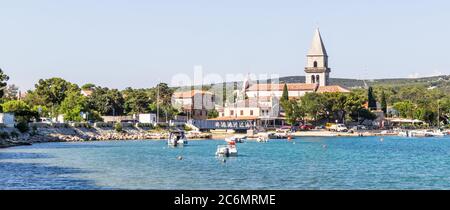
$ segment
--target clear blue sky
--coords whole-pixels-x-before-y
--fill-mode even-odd
[[[436,74],[450,74],[450,1],[403,0],[389,1],[362,0],[354,1],[242,0],[178,0],[153,1],[149,0],[28,0],[0,0],[0,66],[11,78],[11,82],[25,89],[32,88],[38,79],[58,76],[81,85],[88,82],[116,88],[153,86],[158,79],[169,82],[173,74],[182,72],[192,74],[194,65],[202,65],[206,73],[237,73],[242,72],[265,73],[277,73],[282,76],[304,75],[305,55],[309,47],[315,26],[319,26],[330,57],[331,76],[341,78],[382,78],[424,76]]]

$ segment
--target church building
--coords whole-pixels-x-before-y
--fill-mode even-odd
[[[328,65],[328,55],[325,48],[319,29],[316,28],[310,48],[306,56],[305,79],[305,83],[287,83],[288,92],[289,98],[298,98],[309,92],[317,92],[321,93],[326,92],[350,92],[349,90],[338,85],[330,85],[329,78],[331,70]],[[249,87],[246,93],[249,98],[268,97],[272,96],[277,97],[281,97],[283,92],[284,83],[276,84],[254,84]]]
[[[224,122],[245,122],[250,125],[265,127],[275,127],[284,125],[284,117],[280,107],[279,101],[282,96],[285,83],[264,83],[247,85],[248,81],[244,81],[244,87],[241,94],[246,96],[235,102],[227,105],[219,110],[219,117],[210,120],[219,125],[228,125]],[[305,79],[305,83],[286,83],[288,91],[289,98],[299,98],[309,92],[315,92],[319,93],[330,92],[350,92],[349,90],[338,85],[330,85],[329,75],[331,71],[328,65],[328,56],[319,30],[316,28],[311,46],[306,56]]]

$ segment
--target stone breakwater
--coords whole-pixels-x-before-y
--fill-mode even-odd
[[[76,128],[70,127],[68,128],[38,128],[34,131],[30,131],[29,133],[21,134],[15,137],[11,137],[7,139],[0,140],[0,148],[5,147],[21,145],[25,145],[33,143],[52,142],[67,142],[90,141],[124,140],[140,140],[163,139],[167,139],[169,134],[165,131],[157,132],[152,132],[148,130],[136,128],[124,128],[122,132],[118,132],[111,128]],[[187,133],[187,138],[192,139],[196,139],[211,138],[211,134],[205,133]]]

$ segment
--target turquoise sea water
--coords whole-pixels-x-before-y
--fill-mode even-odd
[[[120,141],[65,143],[45,143],[4,149],[0,149],[0,189],[450,189],[450,137],[438,138],[370,137],[305,137],[294,139],[295,143],[284,140],[273,140],[267,143],[247,142],[238,145],[239,156],[222,161],[215,157],[216,145],[225,144],[223,140],[190,141],[188,146],[181,148],[168,148],[165,141]],[[183,156],[184,160],[178,160],[177,156]]]

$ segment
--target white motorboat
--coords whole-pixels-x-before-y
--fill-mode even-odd
[[[245,138],[247,137],[241,137],[243,138],[236,136],[232,136],[234,137],[226,138],[225,137],[225,141],[228,143],[232,142],[237,143],[243,143]]]
[[[438,130],[407,130],[399,132],[399,136],[410,137],[440,137],[445,136],[445,133],[442,132]]]
[[[268,137],[260,136],[259,136],[256,141],[259,142],[268,142],[269,140],[269,138]]]
[[[424,132],[426,136],[437,137],[441,137],[445,136],[445,133],[442,132],[438,130],[428,130]]]
[[[188,142],[185,134],[183,130],[174,130],[176,131],[172,131],[169,133],[168,144],[170,146],[183,146],[187,144],[188,144]]]
[[[227,157],[233,156],[237,156],[237,150],[236,143],[234,142],[230,142],[226,145],[218,145],[217,148],[216,152],[216,156]]]

